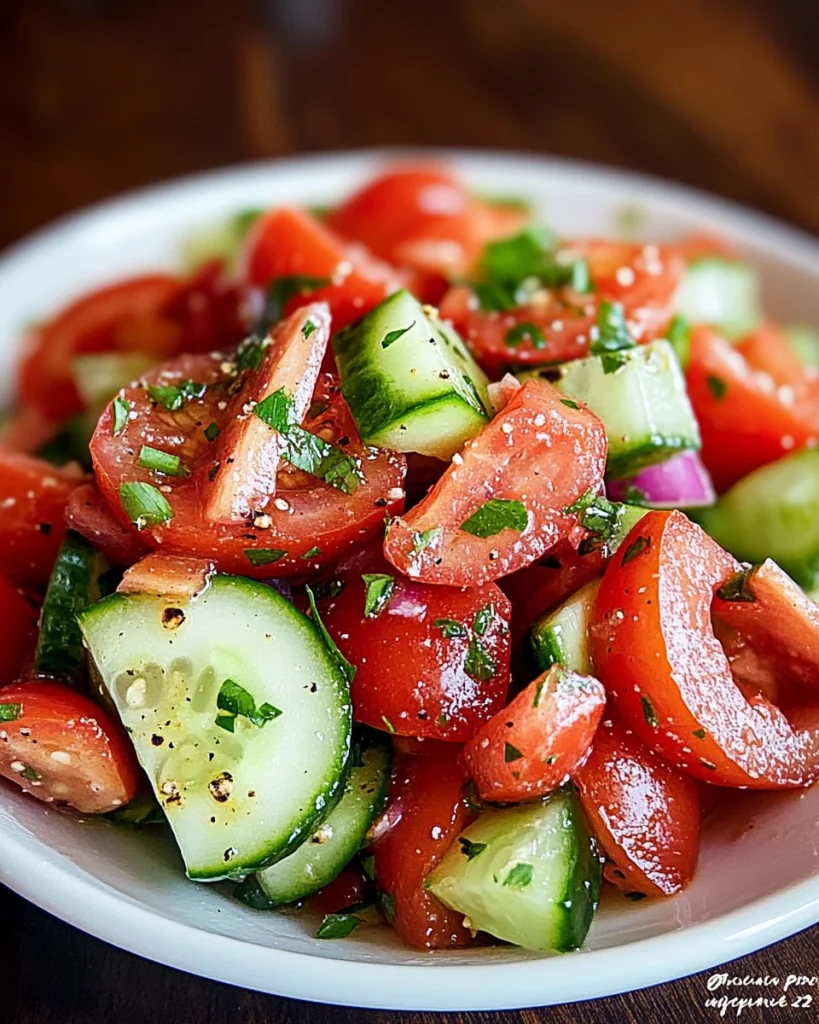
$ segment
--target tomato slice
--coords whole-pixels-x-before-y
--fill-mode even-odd
[[[78,467],[56,468],[44,461],[33,457],[0,449],[0,571],[15,582],[42,584],[47,582],[65,533],[64,517],[67,503],[72,492],[84,478]]]
[[[794,352],[782,330],[772,323],[761,325],[734,346],[751,368],[768,374],[778,388],[792,390],[792,396],[786,392],[780,392],[780,398],[785,401],[792,397],[796,403],[811,399],[819,409],[819,391],[817,387],[817,375],[815,369],[805,366]]]
[[[575,784],[591,827],[610,861],[605,870],[606,879],[625,892],[652,896],[668,896],[682,890],[694,875],[700,847],[700,797],[697,782],[651,751],[615,716],[608,713],[598,728],[589,758],[575,775]]]
[[[0,685],[4,685],[18,678],[23,666],[34,652],[37,640],[37,611],[33,603],[16,587],[4,577],[0,575]]]
[[[776,358],[779,368],[775,372],[780,373],[784,355],[772,353],[766,362],[766,369],[756,369],[740,351],[710,328],[700,327],[692,331],[687,380],[688,393],[701,429],[702,441],[702,457],[719,491],[725,490],[742,477],[796,449],[819,442],[819,419],[817,397],[800,400],[790,383],[779,388],[768,372]],[[760,358],[760,349],[767,345],[764,339],[748,343],[755,358]]]
[[[364,903],[367,895],[367,881],[360,867],[353,865],[347,865],[334,880],[309,897],[309,908],[323,915],[347,911]]]
[[[355,720],[399,735],[465,742],[504,705],[510,680],[509,601],[494,583],[465,590],[425,585],[397,577],[378,547],[358,553],[335,576],[341,592],[321,606],[322,617],[328,630],[357,670],[351,689]],[[400,644],[401,657],[395,657]]]
[[[468,344],[476,358],[491,376],[499,376],[507,366],[520,367],[566,361],[586,355],[601,300],[621,303],[630,329],[637,340],[648,341],[661,335],[672,318],[674,303],[684,267],[684,260],[670,247],[642,246],[594,240],[580,243],[568,243],[560,249],[569,258],[586,258],[594,291],[588,294],[576,294],[569,287],[542,291],[528,304],[511,311],[482,311],[472,288],[457,285],[442,299],[440,311],[442,318],[450,320]]]
[[[110,565],[119,566],[130,566],[139,560],[148,550],[144,537],[129,527],[125,527],[113,513],[96,484],[83,482],[73,490],[69,496],[65,512],[65,518],[67,525],[92,543]]]
[[[400,757],[395,766],[392,799],[401,801],[401,818],[373,844],[376,878],[383,895],[386,916],[404,943],[415,949],[432,949],[468,945],[471,941],[470,933],[463,925],[463,916],[447,909],[423,888],[424,879],[441,859],[457,836],[469,823],[471,817],[463,801],[463,792],[466,776],[459,759],[459,747],[427,741],[425,752],[416,756]]]
[[[267,506],[242,523],[211,522],[204,509],[220,469],[211,425],[221,432],[228,431],[226,389],[238,386],[229,355],[214,353],[183,357],[150,371],[141,382],[123,392],[132,412],[122,432],[114,437],[112,406],[105,411],[91,441],[91,452],[100,491],[123,525],[130,524],[120,496],[121,485],[137,482],[159,488],[174,514],[168,522],[146,524],[139,537],[150,548],[161,546],[165,552],[213,560],[218,570],[259,578],[306,574],[319,566],[333,563],[351,547],[381,531],[385,516],[402,508],[405,461],[400,455],[363,446],[335,381],[328,375],[321,375],[314,397],[314,406],[302,427],[330,442],[355,461],[362,479],[353,493],[345,494],[323,481],[289,467],[280,469]],[[146,385],[176,387],[188,380],[207,387],[202,395],[185,400],[179,409],[171,410],[152,400]],[[163,476],[138,464],[143,445],[178,456],[184,476]]]
[[[406,575],[424,582],[456,586],[476,586],[504,576],[543,556],[576,527],[576,517],[566,509],[587,491],[598,492],[602,487],[607,445],[604,428],[597,418],[578,403],[568,402],[550,384],[534,378],[517,390],[501,412],[458,454],[429,495],[402,517],[391,522],[385,541],[385,553],[390,562]]]
[[[595,679],[569,671],[559,666],[552,666],[516,696],[514,700],[481,728],[464,749],[464,760],[483,800],[514,802],[540,797],[555,789],[573,775],[589,754],[595,732],[602,716],[606,698],[604,687]]]
[[[128,569],[117,587],[117,592],[126,594],[143,593],[172,598],[187,602],[192,600],[205,590],[214,571],[213,563],[208,560],[172,555],[162,552],[152,552]]]
[[[124,731],[87,697],[59,684],[39,681],[13,684],[0,690],[0,709],[4,710],[0,727],[0,775],[18,784],[27,792],[45,802],[67,804],[84,813],[104,813],[129,802],[139,789],[139,775],[135,755]]]
[[[359,318],[400,287],[401,283],[395,271],[376,260],[361,247],[345,245],[324,223],[305,211],[292,208],[278,208],[260,217],[251,230],[246,241],[242,275],[245,285],[252,290],[265,288],[277,279],[298,276],[328,281],[304,294],[295,294],[285,305],[286,314],[309,302],[326,302],[331,310],[334,331]]]
[[[616,699],[618,712],[644,743],[686,771],[709,783],[760,789],[805,786],[819,775],[819,745],[816,734],[794,730],[783,713],[761,695],[747,699],[732,680],[730,664],[711,626],[711,605],[715,588],[738,571],[738,563],[681,513],[651,511],[635,526],[605,571],[594,607],[590,635],[592,658],[596,673]]]

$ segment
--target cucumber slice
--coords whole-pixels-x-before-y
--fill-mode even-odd
[[[752,330],[760,320],[758,279],[755,269],[745,262],[717,256],[708,256],[692,261],[686,269],[678,298],[678,312],[692,324],[707,324],[718,328],[729,338],[738,338]]]
[[[307,896],[331,882],[365,843],[366,832],[386,802],[390,771],[390,747],[383,740],[374,737],[360,752],[360,762],[351,769],[341,799],[313,834],[296,851],[258,874],[258,882],[270,901],[276,905],[294,902]]]
[[[76,616],[99,597],[98,579],[104,563],[91,544],[79,534],[68,532],[59,552],[51,575],[40,615],[38,643],[35,658],[35,667],[38,674],[50,676],[74,676],[84,663],[85,655],[80,628]]]
[[[342,787],[349,758],[351,711],[348,685],[314,623],[264,583],[218,574],[195,600],[183,603],[147,594],[111,595],[82,612],[79,620],[87,647],[134,745],[138,757],[167,816],[191,878],[203,880],[236,877],[262,868],[292,851],[311,832]],[[240,693],[228,693],[227,680],[239,685]]]
[[[76,356],[73,363],[73,370],[75,385],[87,409],[100,414],[104,406],[113,399],[119,390],[138,378],[156,363],[156,358],[144,353],[132,352],[111,352]]]
[[[343,392],[364,442],[403,452],[415,452],[447,460],[489,420],[488,380],[456,333],[447,323],[431,317],[418,301],[405,290],[392,294],[361,320],[338,333],[333,342]]]
[[[606,373],[600,356],[592,356],[555,367],[544,368],[519,375],[521,380],[537,375],[551,381],[563,393],[586,404],[601,420],[606,428],[609,444],[607,474],[612,477],[627,477],[648,466],[665,460],[676,451],[700,448],[699,430],[686,391],[684,378],[672,346],[665,339],[619,352],[624,362],[613,372]]]
[[[793,325],[782,328],[792,350],[804,365],[810,367],[819,367],[819,331],[809,327],[800,325]]]
[[[567,952],[582,946],[599,900],[601,868],[575,792],[561,789],[542,802],[486,811],[460,836],[424,884],[444,905],[466,916],[469,928],[486,931],[498,938],[533,950]]]
[[[235,268],[243,243],[250,229],[264,211],[252,209],[234,214],[218,222],[209,224],[190,233],[183,241],[181,248],[182,263],[187,269],[191,270],[210,260],[221,260],[229,270]]]
[[[714,506],[697,511],[695,518],[716,541],[741,560],[756,563],[772,558],[803,587],[811,589],[819,585],[819,450],[802,450],[789,455],[746,476],[719,498]]]
[[[600,584],[596,578],[586,584],[553,611],[535,622],[530,633],[530,642],[536,663],[541,673],[556,663],[581,674],[590,675],[592,671],[588,645],[588,629],[592,607]]]

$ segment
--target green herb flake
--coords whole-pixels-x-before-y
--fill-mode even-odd
[[[693,730],[692,735],[701,740],[704,740],[706,737],[706,730],[702,728],[697,728],[699,729]]]
[[[474,842],[465,837],[459,837],[458,841],[461,847],[462,852],[466,857],[469,862],[486,850],[488,844],[484,843]]]
[[[482,607],[476,614],[473,621],[473,630],[479,636],[484,635],[487,631],[495,618],[495,608],[491,603]]]
[[[659,720],[653,705],[650,699],[643,695],[641,698],[642,709],[645,721],[652,729],[659,729]]]
[[[346,659],[327,630],[319,614],[316,604],[314,593],[310,586],[304,586],[307,594],[311,616],[330,656],[342,676],[349,686],[352,682],[356,672],[356,667]]]
[[[313,321],[308,319],[302,326],[302,334],[305,339],[309,338],[313,332],[317,330],[317,325]]]
[[[533,875],[533,864],[522,862],[517,862],[507,874],[503,882],[503,886],[518,888],[523,888],[527,886],[531,883]]]
[[[366,588],[365,593],[364,618],[377,618],[387,606],[395,590],[395,578],[387,574],[361,574]]]
[[[578,410],[581,408],[578,403],[570,399],[560,399],[561,403],[569,408],[574,410]]]
[[[589,531],[591,536],[582,540],[579,551],[581,555],[605,548],[616,536],[625,509],[621,503],[613,502],[590,489],[576,501],[562,510],[567,514],[577,514],[580,525]]]
[[[523,754],[514,746],[507,741],[504,746],[504,763],[510,763],[523,758]]]
[[[446,639],[451,639],[459,637],[463,637],[467,635],[467,629],[462,623],[456,620],[445,618],[441,618],[433,621],[433,626],[440,629]]]
[[[26,765],[20,775],[24,780],[32,782],[39,781],[41,777],[39,773],[31,766]]]
[[[267,288],[264,308],[259,321],[256,326],[256,332],[263,334],[283,318],[285,305],[295,296],[305,296],[331,283],[330,278],[322,278],[305,275],[291,275],[275,279]]]
[[[510,238],[491,242],[486,245],[481,262],[481,268],[487,279],[496,281],[517,282],[529,277],[538,277],[553,264],[554,253],[556,244],[554,235],[545,227],[531,225]]]
[[[217,423],[214,421],[209,424],[203,431],[205,437],[209,442],[213,442],[220,434],[220,429]]]
[[[706,379],[706,385],[711,393],[717,401],[722,401],[725,397],[727,393],[728,387],[725,381],[717,376],[709,375]]]
[[[123,396],[117,396],[112,403],[112,432],[115,437],[120,435],[124,430],[127,425],[129,417],[129,403]]]
[[[265,351],[269,343],[267,338],[254,334],[249,336],[240,343],[236,350],[234,361],[237,374],[257,369],[260,365]]]
[[[755,603],[756,598],[749,586],[751,582],[754,571],[751,567],[733,576],[717,589],[716,593],[719,598],[726,602]]]
[[[347,937],[360,925],[364,923],[363,919],[353,914],[330,913],[324,917],[316,933],[316,939],[338,939]]]
[[[287,556],[287,551],[282,549],[270,549],[258,548],[256,549],[244,549],[243,553],[248,560],[252,565],[257,567],[272,564]]]
[[[388,332],[382,340],[381,345],[382,349],[386,349],[391,345],[398,340],[415,326],[415,320],[411,324],[404,328],[398,329]]]
[[[436,527],[425,531],[413,533],[413,542],[412,553],[417,554],[433,545],[441,535],[443,531],[442,527]]]
[[[8,723],[18,720],[21,716],[23,707],[22,703],[0,703],[0,722]]]
[[[460,529],[465,532],[483,539],[499,534],[505,529],[511,529],[519,533],[523,531],[528,525],[528,513],[523,503],[517,500],[501,499],[490,499],[461,524]]]
[[[317,546],[313,546],[302,554],[300,558],[307,560],[315,557],[321,555],[321,548]]]
[[[380,895],[380,904],[387,920],[390,923],[394,922],[396,917],[396,911],[394,897],[388,892],[382,891]]]
[[[671,345],[681,366],[685,368],[689,362],[691,329],[689,324],[683,316],[677,314],[672,320],[666,332],[666,338]]]
[[[479,682],[485,682],[493,678],[497,671],[497,663],[485,646],[478,638],[473,636],[469,642],[464,663],[464,671],[472,678]]]
[[[504,341],[505,345],[509,347],[515,348],[526,342],[530,343],[534,349],[540,350],[546,347],[546,340],[542,330],[536,324],[529,322],[521,322],[513,327],[506,333]]]
[[[390,720],[386,716],[382,715],[381,717],[385,727],[387,731],[391,734],[395,734],[396,731],[394,726]]]
[[[491,311],[504,312],[514,310],[518,305],[514,286],[491,281],[474,282],[472,287],[479,304],[479,308],[483,311]]]
[[[137,462],[139,467],[168,476],[183,476],[187,474],[187,470],[182,465],[179,456],[174,455],[152,447],[143,445],[140,450]]]
[[[568,286],[577,294],[589,294],[593,289],[588,261],[584,259],[577,259],[571,265],[571,279]]]
[[[599,305],[596,326],[593,332],[595,335],[590,344],[589,353],[600,357],[605,374],[616,372],[626,361],[625,351],[634,348],[636,344],[628,329],[621,304],[602,300]]]
[[[296,417],[294,399],[286,388],[281,387],[256,404],[253,409],[253,414],[271,428],[283,434],[295,421]]]
[[[219,712],[215,721],[216,725],[232,733],[235,727],[235,720],[240,717],[244,718],[253,726],[261,728],[268,722],[277,718],[282,714],[281,710],[266,702],[257,707],[254,698],[244,687],[229,678],[223,682],[217,697],[217,708]]]
[[[639,536],[627,547],[623,554],[621,561],[621,566],[624,566],[637,557],[644,551],[650,548],[651,542],[651,537]]]
[[[196,382],[190,379],[182,380],[178,385],[148,385],[147,390],[148,394],[154,402],[172,412],[177,412],[182,408],[186,401],[200,399],[205,393],[207,386]]]
[[[232,896],[239,901],[255,910],[272,910],[277,909],[277,905],[266,895],[255,875],[248,875],[244,880],[234,887]]]
[[[131,482],[121,484],[119,490],[120,500],[129,519],[138,531],[148,526],[162,525],[170,521],[174,515],[172,508],[162,493],[152,485],[141,482]]]

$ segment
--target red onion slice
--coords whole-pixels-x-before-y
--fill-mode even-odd
[[[612,481],[607,481],[607,494],[612,500],[627,501],[632,488],[640,492],[641,500],[651,507],[663,509],[677,508],[681,509],[703,507],[713,504],[716,499],[712,481],[697,452],[685,451],[671,457],[665,462],[646,468],[632,478]]]

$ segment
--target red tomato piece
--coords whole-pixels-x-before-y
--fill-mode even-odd
[[[450,744],[439,744],[429,741],[429,750],[417,756],[399,758],[395,766],[392,799],[401,799],[402,813],[399,821],[373,844],[376,880],[383,894],[386,916],[404,943],[414,949],[432,949],[468,945],[471,941],[470,933],[463,925],[463,916],[447,909],[423,888],[423,881],[446,853],[453,841],[468,825],[471,817],[464,803],[463,792],[466,776],[459,759],[459,748]]]
[[[775,324],[762,324],[734,346],[752,368],[768,374],[778,388],[790,388],[793,393],[793,399],[800,403],[806,399],[815,403],[815,408],[819,409],[819,390],[817,390],[817,374],[815,369],[807,367],[796,355],[782,331]],[[789,397],[786,392],[780,395],[783,401]]]
[[[143,537],[131,528],[124,527],[109,507],[96,484],[83,482],[71,492],[66,506],[65,517],[68,527],[88,539],[110,565],[129,566],[138,561],[148,549]]]
[[[208,560],[171,555],[164,552],[151,552],[127,570],[117,588],[118,593],[145,593],[188,601],[193,599],[205,590],[214,571],[213,563]]]
[[[700,797],[697,782],[651,751],[615,716],[608,714],[597,731],[589,758],[575,775],[575,784],[591,827],[610,862],[605,871],[606,879],[622,890],[653,896],[667,896],[682,891],[694,875],[700,847]]]
[[[616,698],[618,714],[646,745],[705,782],[760,789],[805,786],[819,775],[819,743],[815,734],[794,731],[785,715],[761,695],[748,700],[733,681],[728,660],[710,624],[714,589],[740,569],[736,561],[680,512],[651,511],[632,530],[605,571],[593,611],[590,641],[595,673]]]
[[[23,665],[33,653],[37,643],[37,611],[33,603],[5,577],[0,576],[0,685],[4,685],[18,678]]]
[[[322,619],[341,649],[357,669],[351,689],[355,720],[401,735],[465,742],[504,705],[510,680],[509,601],[494,583],[465,590],[420,584],[396,576],[379,549],[368,549],[353,557],[335,577],[342,585],[341,591],[322,607]],[[364,614],[368,602],[371,607],[369,617]]]
[[[724,491],[742,477],[796,449],[819,442],[819,420],[816,397],[809,401],[798,401],[791,387],[778,388],[768,373],[754,368],[735,347],[710,328],[700,327],[692,331],[689,363],[687,371],[687,389],[700,427],[702,438],[702,457],[718,491]]]
[[[543,556],[576,527],[576,517],[565,510],[583,494],[602,489],[607,444],[605,432],[599,420],[585,408],[569,403],[550,384],[536,379],[527,381],[511,398],[505,407],[453,461],[431,492],[404,516],[391,522],[385,541],[385,553],[390,562],[405,575],[429,583],[457,586],[476,586],[509,574]]]
[[[247,238],[242,276],[246,286],[252,289],[265,288],[278,278],[304,276],[329,281],[313,290],[293,296],[285,306],[286,314],[309,302],[326,302],[331,310],[334,331],[359,318],[400,287],[401,283],[395,271],[376,260],[360,247],[346,245],[324,223],[305,211],[280,207],[258,218]]]
[[[366,900],[367,882],[360,867],[353,865],[347,865],[334,880],[309,897],[309,908],[323,915],[343,912],[361,904]]]
[[[522,691],[511,703],[488,722],[464,748],[464,759],[482,799],[490,801],[517,802],[544,796],[570,778],[587,757],[606,702],[605,689],[596,679],[575,673],[558,666],[552,666]]]
[[[56,468],[42,460],[18,453],[0,450],[0,571],[15,582],[42,584],[47,582],[65,533],[64,517],[67,503],[72,492],[84,478],[78,467]]]
[[[104,813],[129,802],[139,789],[139,774],[135,756],[124,730],[87,697],[59,684],[37,681],[12,684],[0,690],[0,705],[4,713],[0,728],[0,775],[18,784],[27,792],[43,801],[70,805],[83,813]]]

